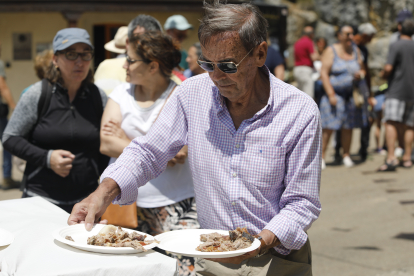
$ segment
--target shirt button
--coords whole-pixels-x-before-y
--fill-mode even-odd
[[[238,144],[236,144],[235,147],[238,148],[241,146]]]
[[[235,177],[238,175],[235,173],[233,173],[232,176]]]
[[[232,205],[235,206],[237,204],[234,202],[232,202]]]

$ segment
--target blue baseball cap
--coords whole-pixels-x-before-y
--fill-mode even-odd
[[[77,43],[84,43],[88,45],[93,49],[94,48],[90,41],[89,33],[85,30],[80,28],[66,28],[57,32],[56,36],[54,37],[53,44],[53,48],[54,54],[55,52],[64,50],[69,47]]]
[[[166,21],[164,27],[165,30],[174,29],[175,29],[183,31],[184,30],[193,29],[193,26],[190,24],[188,22],[184,16],[180,15],[172,15],[174,16],[170,16]]]

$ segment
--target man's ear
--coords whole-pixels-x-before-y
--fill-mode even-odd
[[[268,46],[267,42],[263,41],[264,42],[260,43],[254,51],[254,55],[256,59],[256,63],[257,67],[262,67],[265,63],[267,55]]]

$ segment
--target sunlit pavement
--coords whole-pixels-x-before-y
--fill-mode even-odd
[[[329,166],[322,173],[321,193],[322,211],[320,218],[314,223],[308,233],[311,241],[313,256],[313,276],[387,276],[391,275],[414,276],[414,168],[410,169],[398,168],[397,172],[381,173],[374,172],[383,163],[384,157],[371,153],[366,162],[351,168],[346,168],[342,166]],[[0,191],[0,200],[20,198],[22,193],[16,189],[8,191]],[[355,131],[351,152],[357,154],[359,147],[359,131]],[[22,175],[14,167],[13,176],[17,181]],[[358,156],[353,156],[354,160],[358,161]],[[333,153],[331,149],[329,156]]]

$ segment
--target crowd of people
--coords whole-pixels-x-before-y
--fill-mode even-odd
[[[314,38],[314,30],[312,26],[306,26],[303,31],[303,35],[294,45],[295,66],[293,72],[297,87],[315,100],[320,109],[323,133],[322,138],[322,169],[326,168],[327,151],[332,134],[335,133],[334,148],[335,148],[334,163],[350,167],[355,165],[350,153],[353,129],[360,128],[361,132],[359,155],[362,162],[367,160],[371,126],[376,125],[375,134],[376,152],[387,155],[385,162],[377,171],[395,171],[397,166],[408,168],[412,167],[413,124],[414,110],[412,106],[414,94],[409,90],[412,70],[411,66],[414,56],[411,50],[411,38],[414,33],[412,27],[414,23],[411,12],[404,10],[397,15],[398,31],[391,36],[387,61],[379,76],[387,83],[374,91],[371,84],[371,77],[368,65],[369,53],[367,46],[375,35],[377,31],[371,23],[364,23],[357,27],[349,25],[345,25],[338,28],[335,44],[327,45],[327,39],[323,37]],[[381,127],[385,125],[385,137],[381,139]],[[384,140],[383,146],[379,143]]]
[[[103,46],[118,56],[104,60],[94,72],[90,69],[95,50],[85,29],[68,28],[58,31],[53,41],[53,49],[37,55],[35,69],[40,81],[25,88],[16,106],[6,84],[3,63],[0,63],[0,93],[7,106],[14,110],[7,124],[7,111],[0,109],[3,150],[3,189],[22,187],[24,197],[40,196],[70,213],[69,224],[84,222],[87,228],[101,217],[109,203],[137,205],[138,230],[154,235],[173,230],[201,228],[219,229],[246,226],[259,235],[262,244],[258,250],[237,258],[197,261],[188,257],[171,255],[178,260],[181,275],[195,275],[195,269],[217,275],[224,271],[233,276],[240,267],[239,263],[246,260],[255,275],[271,268],[273,258],[299,263],[297,276],[310,273],[310,245],[306,231],[317,218],[321,209],[319,198],[320,170],[326,168],[327,150],[332,133],[336,133],[336,156],[346,167],[354,166],[350,153],[353,128],[362,128],[359,155],[366,160],[371,126],[385,124],[387,157],[379,171],[393,171],[399,165],[407,169],[412,166],[411,154],[414,135],[414,95],[411,91],[414,67],[414,22],[410,13],[404,11],[398,16],[399,32],[391,46],[386,64],[381,76],[388,79],[387,92],[373,94],[368,66],[368,51],[366,46],[377,32],[369,22],[355,28],[347,24],[338,29],[336,42],[329,46],[325,37],[315,38],[313,26],[305,26],[302,37],[294,44],[295,66],[293,72],[299,90],[284,82],[286,61],[275,44],[268,45],[267,22],[254,5],[211,4],[204,3],[205,13],[198,32],[200,40],[185,51],[181,46],[193,26],[181,15],[170,16],[166,21],[163,28],[158,20],[148,15],[139,15],[126,26],[120,27],[113,40]],[[11,180],[11,154],[27,161],[22,184]],[[400,161],[394,154],[396,141],[405,150]],[[288,265],[275,261],[280,271],[291,271]],[[377,149],[382,149],[377,129]]]

